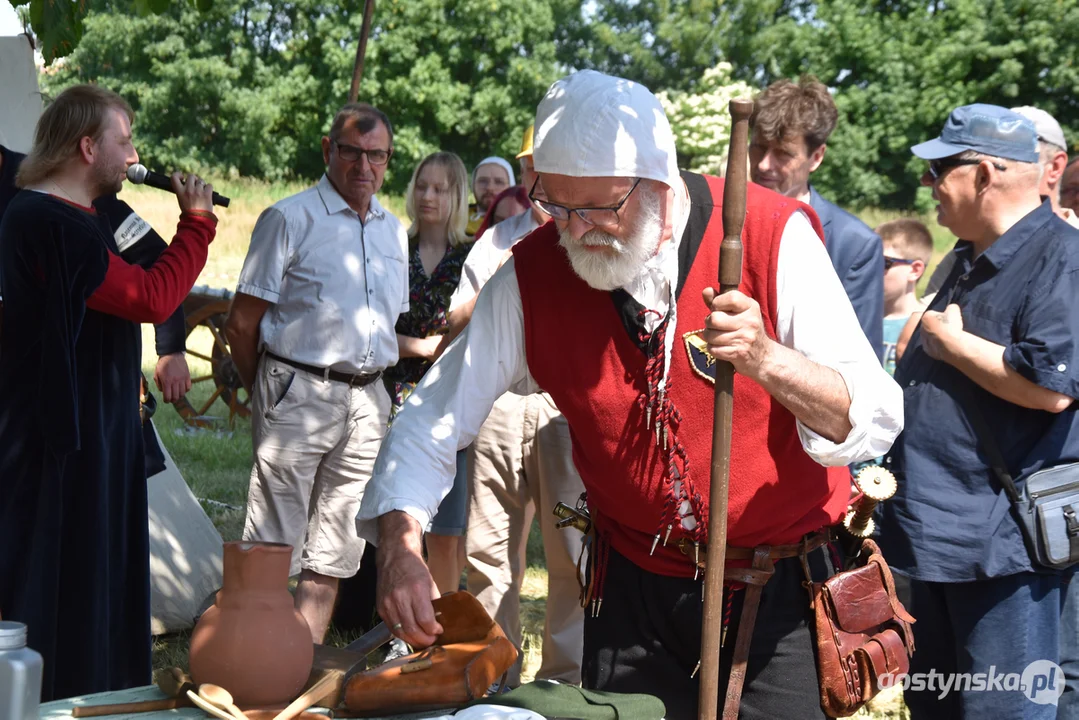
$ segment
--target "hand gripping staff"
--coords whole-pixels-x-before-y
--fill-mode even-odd
[[[698,720],[714,720],[718,716],[724,568],[726,551],[728,495],[731,449],[734,367],[728,362],[716,361],[714,419],[709,503],[708,540],[704,593],[703,626],[701,654],[701,671]],[[748,125],[753,106],[752,100],[736,99],[729,102],[732,126],[723,196],[722,219],[724,236],[719,253],[719,281],[721,294],[737,289],[741,281],[742,267],[742,232],[746,213]]]

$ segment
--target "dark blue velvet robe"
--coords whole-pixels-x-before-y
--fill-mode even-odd
[[[24,191],[11,200],[0,224],[0,282],[4,296],[3,348],[0,352],[0,615],[29,625],[29,645],[45,657],[44,700],[141,685],[150,682],[151,654],[147,496],[143,436],[139,419],[140,333],[138,324],[86,309],[85,301],[105,277],[108,250],[117,251],[107,219],[40,193]]]

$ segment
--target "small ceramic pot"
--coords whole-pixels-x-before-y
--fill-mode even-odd
[[[297,697],[309,677],[313,662],[313,643],[308,624],[294,606],[294,600],[287,587],[292,547],[286,543],[230,542],[224,544],[223,585],[213,606],[205,611],[192,633],[189,654],[190,674],[195,684],[210,683],[226,688],[240,707],[271,706],[286,703]]]

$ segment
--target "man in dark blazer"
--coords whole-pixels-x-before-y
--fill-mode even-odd
[[[879,358],[883,356],[883,292],[884,258],[881,240],[866,224],[822,197],[809,183],[809,175],[821,165],[826,149],[826,142],[836,125],[838,114],[833,100],[826,87],[812,76],[803,76],[799,81],[781,80],[771,85],[756,97],[753,115],[750,120],[751,138],[749,153],[751,178],[756,183],[811,205],[821,219],[828,254],[855,311],[862,329]]]

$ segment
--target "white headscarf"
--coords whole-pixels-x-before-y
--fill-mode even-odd
[[[484,159],[476,165],[472,173],[471,183],[474,188],[476,173],[479,168],[485,165],[494,164],[500,166],[507,172],[509,180],[509,187],[515,186],[515,176],[511,164],[507,161],[499,157],[493,156]]]
[[[632,81],[585,69],[565,77],[553,83],[539,104],[535,121],[533,163],[536,172],[581,177],[611,177],[644,178],[662,182],[680,194],[682,185],[677,163],[674,137],[661,104],[647,88]],[[669,318],[664,350],[664,371],[660,386],[662,393],[667,382],[677,325],[676,285],[677,279],[676,258],[667,246],[668,259],[674,266],[673,278],[667,271],[669,289],[668,300]]]
[[[647,88],[631,81],[585,69],[554,82],[538,105],[535,123],[533,161],[535,171],[578,177],[627,177],[652,179],[673,187],[680,183],[673,134],[660,102]]]

